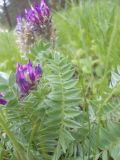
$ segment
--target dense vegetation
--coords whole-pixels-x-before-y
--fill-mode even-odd
[[[0,160],[84,160],[120,160],[120,82],[120,28],[120,22],[119,15],[120,9],[117,1],[108,0],[92,1],[86,0],[88,1],[83,1],[77,6],[73,4],[69,9],[60,11],[54,11],[53,16],[53,22],[56,29],[56,39],[55,48],[51,49],[51,45],[40,42],[37,42],[28,54],[26,59],[21,58],[19,50],[16,45],[14,32],[0,32],[0,92],[4,92],[8,102],[6,106],[0,106]],[[37,88],[33,90],[21,101],[19,101],[19,94],[15,78],[15,69],[17,61],[24,64],[29,60],[30,58],[34,65],[39,62],[43,71]]]

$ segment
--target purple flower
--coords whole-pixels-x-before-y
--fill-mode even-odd
[[[21,53],[24,54],[29,51],[29,49],[33,44],[35,40],[34,38],[34,34],[31,29],[28,23],[26,23],[25,19],[24,19],[19,15],[17,16],[17,20],[16,33],[17,37],[16,41]]]
[[[44,22],[45,24],[48,20],[49,22],[50,16],[50,10],[48,6],[46,4],[44,0],[41,0],[40,4],[35,3],[33,7],[32,5],[30,9],[25,9],[25,13],[26,21],[34,24],[44,25]]]
[[[51,17],[50,10],[48,6],[46,5],[45,0],[40,0],[42,1],[38,4],[36,3],[29,9],[25,9],[25,19],[26,21],[29,25],[31,29],[34,34],[35,37],[39,37],[43,40],[48,40],[52,39],[53,31]]]
[[[39,3],[34,3],[29,9],[25,9],[25,13],[24,17],[18,16],[17,17],[17,24],[16,28],[17,38],[17,43],[22,53],[27,52],[29,52],[29,49],[32,47],[36,40],[39,40],[51,42],[53,43],[55,38],[54,29],[53,29],[51,17],[50,10],[46,3],[45,4],[45,0],[41,0],[41,2]]]
[[[18,63],[16,69],[16,81],[19,87],[20,91],[22,95],[28,94],[30,90],[34,88],[38,83],[40,78],[41,73],[41,69],[39,64],[35,66],[35,68],[32,67],[32,62],[31,64],[30,59],[27,64],[23,65],[22,65]]]
[[[4,94],[2,93],[0,93],[0,105],[4,105],[8,102],[4,99],[3,100]]]

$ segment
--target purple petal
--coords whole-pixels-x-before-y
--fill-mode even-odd
[[[35,67],[35,74],[38,76],[40,76],[41,72],[41,68],[39,64]]]
[[[45,0],[41,0],[40,5],[40,7],[46,6]]]
[[[19,14],[16,19],[17,19],[17,23],[21,23],[22,22],[22,18]]]
[[[28,61],[28,65],[32,67],[32,64],[30,60]]]
[[[33,68],[29,66],[28,69],[29,77],[32,82],[36,81],[35,80],[35,76]]]
[[[19,82],[19,84],[18,84],[22,93],[28,93],[29,89],[30,89],[31,85],[23,79],[22,78]]]
[[[40,7],[42,12],[44,16],[49,16],[50,15],[50,11],[48,6],[46,4],[44,0],[41,0],[41,2]]]

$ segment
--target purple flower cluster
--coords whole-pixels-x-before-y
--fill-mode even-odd
[[[0,105],[4,105],[8,102],[4,99],[4,94],[2,93],[0,93]]]
[[[41,3],[40,4],[36,4],[29,9],[25,9],[25,13],[26,21],[29,23],[41,25],[44,25],[48,20],[49,22],[50,16],[50,10],[48,6],[46,4],[44,0],[41,0]]]
[[[22,65],[18,63],[16,69],[16,83],[17,83],[21,93],[21,96],[23,96],[27,94],[28,94],[31,89],[35,88],[39,81],[41,74],[41,68],[39,64],[34,67],[33,68],[31,61],[30,63],[30,59],[27,64],[23,65]]]
[[[18,16],[17,19],[16,34],[17,32],[17,39],[16,41],[21,53],[23,54],[23,57],[25,53],[29,51],[29,49],[33,44],[35,40],[34,34],[33,33],[31,29],[30,28],[29,24],[27,23],[26,22],[21,16]]]
[[[25,52],[30,50],[29,49],[34,43],[37,39],[45,41],[50,41],[54,39],[54,31],[52,26],[50,10],[46,3],[45,4],[45,0],[40,0],[42,1],[38,4],[39,3],[33,3],[35,4],[30,7],[32,8],[26,9],[25,10],[25,15],[23,19],[20,15],[17,18],[17,24],[16,28],[17,36],[17,43],[19,46],[21,50],[21,52]]]

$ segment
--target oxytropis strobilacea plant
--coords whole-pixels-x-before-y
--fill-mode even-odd
[[[34,42],[36,42],[36,40],[41,40],[45,42],[50,42],[54,41],[54,30],[52,24],[52,20],[50,10],[48,6],[47,5],[44,0],[41,0],[40,4],[35,2],[33,6],[32,4],[30,9],[25,9],[24,17],[21,17],[20,14],[17,18],[17,24],[16,28],[17,38],[17,43],[19,47],[21,52],[23,53],[28,52],[31,46],[33,46]]]

